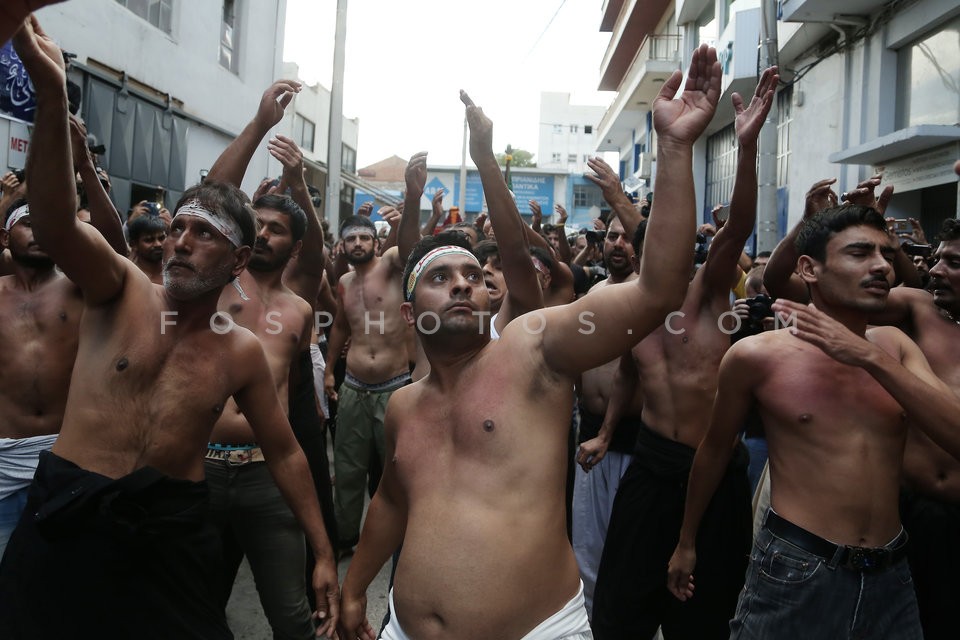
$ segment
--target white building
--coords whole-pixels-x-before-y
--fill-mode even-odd
[[[960,6],[954,0],[785,0],[779,2],[778,44],[782,81],[775,110],[778,144],[778,203],[775,217],[780,234],[801,218],[806,190],[817,180],[837,176],[836,191],[847,191],[880,169],[897,190],[889,214],[920,218],[929,238],[942,218],[957,216],[958,189],[952,165],[960,154],[960,53],[956,47],[960,24]],[[611,31],[611,40],[602,62],[599,88],[619,92],[599,125],[598,150],[619,152],[621,177],[655,175],[656,140],[649,109],[663,81],[677,68],[687,68],[693,49],[703,41],[716,45],[723,69],[723,94],[717,115],[695,149],[695,174],[698,201],[704,220],[713,204],[729,200],[735,171],[735,139],[730,96],[734,90],[748,97],[756,85],[761,0],[605,0],[601,6],[601,31]],[[778,3],[764,0],[776,12]]]
[[[155,0],[149,3],[132,0],[76,0],[42,9],[37,15],[45,30],[67,51],[76,55],[69,77],[82,88],[81,117],[106,150],[99,160],[112,178],[114,201],[122,212],[137,201],[156,198],[158,185],[165,189],[165,203],[171,207],[185,188],[196,184],[256,112],[262,93],[276,78],[297,76],[297,65],[281,62],[287,0]],[[284,119],[273,131],[293,138],[305,151],[308,184],[324,189],[329,117],[329,92],[319,85],[305,86],[288,108]],[[22,168],[29,131],[25,124],[0,115],[0,139],[8,142],[0,153],[0,166]],[[345,200],[352,201],[359,122],[343,119]],[[242,188],[251,194],[264,176],[278,176],[283,168],[269,156],[265,140],[252,159]]]
[[[537,166],[541,168],[566,170],[571,173],[581,174],[587,170],[586,161],[595,152],[597,139],[596,129],[606,110],[603,106],[570,104],[570,93],[548,92],[541,92],[538,152],[536,159]]]

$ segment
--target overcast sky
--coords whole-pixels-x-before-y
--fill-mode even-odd
[[[428,150],[430,164],[460,164],[464,112],[457,93],[463,87],[494,121],[494,148],[500,152],[508,144],[537,153],[540,91],[570,91],[574,103],[608,105],[614,94],[596,92],[601,61],[610,33],[599,33],[602,0],[349,0],[345,65],[344,115],[360,118],[358,169],[394,154],[407,158],[419,150]],[[284,59],[299,63],[302,80],[330,86],[332,77],[336,0],[288,0]]]

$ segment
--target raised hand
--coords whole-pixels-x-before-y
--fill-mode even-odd
[[[539,204],[536,200],[529,200],[528,205],[532,215],[532,220],[535,225],[539,225],[542,221],[542,210]]]
[[[5,194],[10,194],[14,192],[20,184],[20,182],[12,171],[9,171],[0,178],[0,190]]]
[[[736,114],[735,127],[739,144],[743,147],[752,147],[756,145],[759,134],[771,108],[775,92],[779,79],[776,66],[765,69],[761,77],[749,105],[745,106],[742,98],[738,93],[733,93],[732,98],[733,106]]]
[[[66,91],[66,77],[65,64],[61,49],[42,29],[35,16],[29,15],[13,39],[13,44],[28,73],[38,95],[53,91]]]
[[[476,106],[473,101],[465,91],[460,90],[460,98],[466,108],[466,116],[470,132],[470,149],[471,157],[475,162],[487,160],[494,157],[492,143],[492,134],[493,126],[492,122],[483,112],[481,108]]]
[[[68,116],[69,122],[71,146],[74,168],[77,169],[88,162],[92,162],[87,144],[87,131],[84,124],[80,118],[75,115],[71,114]]]
[[[283,182],[290,187],[304,182],[304,165],[302,152],[293,140],[279,134],[268,142],[268,152],[283,165]]]
[[[836,183],[836,178],[831,178],[818,181],[808,191],[805,197],[805,209],[803,215],[804,219],[808,218],[822,210],[837,206],[838,202],[837,194],[832,189],[832,185]]]
[[[665,82],[653,105],[653,115],[654,125],[662,144],[676,143],[687,146],[693,144],[701,135],[714,115],[721,92],[721,68],[718,62],[715,49],[704,44],[694,51],[687,81],[682,94],[678,100],[674,100],[682,81],[682,72],[678,70]]]
[[[441,188],[436,190],[432,199],[432,210],[435,212],[442,212],[443,204],[443,198],[445,190]]]
[[[423,151],[415,154],[411,157],[405,170],[405,175],[406,187],[408,194],[417,194],[418,199],[422,195],[425,188],[427,176],[427,152]]]
[[[568,216],[566,209],[560,204],[555,204],[555,210],[558,216],[558,220],[557,224],[562,226],[566,223]]]
[[[619,175],[602,159],[598,157],[590,157],[587,162],[588,166],[595,174],[584,174],[584,177],[599,186],[604,196],[608,202],[611,197],[622,193],[621,185]]]
[[[360,205],[357,212],[357,215],[365,217],[370,217],[373,209],[373,201],[367,201]]]
[[[283,116],[286,107],[301,89],[301,83],[290,80],[277,80],[263,94],[254,120],[264,128],[268,129],[279,123]]]
[[[389,224],[391,228],[397,228],[400,222],[402,213],[396,207],[390,206],[385,206],[378,211],[378,215]]]

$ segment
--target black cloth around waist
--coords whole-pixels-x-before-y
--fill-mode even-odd
[[[680,442],[662,436],[641,422],[637,435],[633,464],[642,466],[649,472],[659,476],[676,479],[682,482],[686,482],[697,450]],[[727,468],[727,473],[740,472],[746,469],[749,461],[749,455],[743,444],[738,440]]]
[[[638,431],[642,423],[638,417],[624,417],[620,421],[611,438],[608,450],[623,453],[633,453]],[[598,436],[604,417],[591,412],[582,405],[578,406],[580,418],[578,444],[581,444]]]

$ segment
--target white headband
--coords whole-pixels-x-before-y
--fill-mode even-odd
[[[412,295],[420,276],[430,263],[439,258],[450,255],[462,255],[471,258],[479,267],[479,262],[473,253],[461,247],[453,245],[446,245],[434,249],[423,256],[416,264],[411,272],[406,285],[405,298],[408,302],[412,299]]]
[[[23,218],[29,216],[29,205],[25,204],[12,212],[7,221],[4,228],[8,233],[12,228],[13,226]]]
[[[178,216],[183,215],[198,217],[208,222],[228,240],[232,244],[236,247],[243,246],[243,234],[238,223],[229,216],[219,216],[206,209],[196,198],[188,201],[177,210],[174,219]]]
[[[371,228],[366,226],[358,225],[353,226],[349,226],[343,229],[340,234],[341,239],[345,239],[354,234],[366,234],[376,238],[378,232],[375,227]]]

